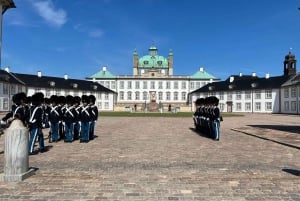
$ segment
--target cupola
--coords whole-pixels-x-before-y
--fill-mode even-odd
[[[284,75],[287,76],[295,75],[297,71],[296,66],[296,61],[295,56],[296,55],[292,54],[291,49],[288,54],[285,56],[284,65]]]

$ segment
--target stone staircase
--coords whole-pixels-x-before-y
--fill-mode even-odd
[[[150,102],[148,105],[148,108],[149,112],[158,112],[159,111],[159,107],[158,103],[154,102]]]

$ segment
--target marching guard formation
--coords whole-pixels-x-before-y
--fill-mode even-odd
[[[210,137],[215,140],[219,140],[220,136],[220,121],[222,121],[222,117],[220,115],[220,111],[218,107],[219,102],[218,98],[214,96],[210,96],[210,97],[203,98],[199,98],[195,101],[196,109],[193,116],[194,123],[196,130]]]
[[[31,96],[27,97],[25,93],[21,92],[13,96],[13,104],[10,112],[3,117],[1,121],[1,127],[8,127],[14,119],[18,119],[22,121],[24,125],[29,129],[29,154],[35,154],[39,152],[43,152],[48,151],[44,144],[44,139],[43,128],[49,128],[49,143],[61,141],[62,140],[67,143],[71,143],[75,140],[80,140],[80,143],[86,143],[95,138],[94,127],[95,129],[95,124],[98,118],[98,109],[95,103],[97,98],[93,95],[71,96],[72,95],[62,96],[53,95],[49,98],[44,98],[44,93],[38,92]],[[35,142],[38,141],[39,149],[34,151]]]

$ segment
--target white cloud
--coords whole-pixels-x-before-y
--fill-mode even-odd
[[[66,12],[62,9],[56,9],[54,6],[52,1],[50,0],[46,0],[44,1],[32,1],[32,3],[38,14],[45,20],[50,24],[57,27],[60,27],[65,24],[67,20],[67,16]]]
[[[82,24],[76,24],[72,27],[74,27],[74,29],[80,32],[84,32],[85,30],[85,29]]]
[[[93,28],[95,29],[89,28],[89,27],[79,23],[73,26],[76,31],[81,32],[87,34],[88,34],[89,37],[94,38],[98,38],[103,36],[104,32],[103,30],[98,28]]]
[[[89,36],[95,38],[101,37],[102,36],[104,32],[103,31],[99,29],[94,29],[96,30],[89,31]]]

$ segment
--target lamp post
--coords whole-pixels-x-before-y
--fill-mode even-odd
[[[6,11],[10,8],[16,8],[15,4],[14,4],[13,0],[0,0],[0,7],[1,11],[0,20],[0,70],[1,68],[1,64],[2,56],[1,58],[2,52],[1,53],[2,46],[2,17]]]

